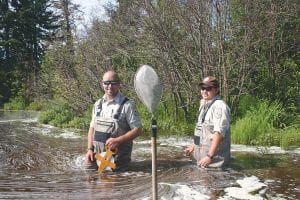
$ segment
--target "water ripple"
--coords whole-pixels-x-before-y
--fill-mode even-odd
[[[131,171],[124,173],[102,173],[85,171],[83,163],[87,143],[86,139],[78,136],[77,130],[63,129],[40,125],[36,122],[28,120],[19,115],[19,119],[15,120],[11,118],[0,124],[0,199],[132,199],[145,200],[152,199],[152,165],[151,161],[152,155],[151,140],[135,141],[132,156]],[[275,154],[269,158],[253,156],[257,153],[250,147],[247,152],[239,151],[247,149],[240,146],[233,146],[233,168],[225,171],[201,169],[194,165],[189,158],[184,155],[184,148],[192,142],[190,138],[159,138],[157,142],[157,170],[158,192],[159,199],[180,199],[195,200],[217,199],[218,195],[224,194],[225,189],[229,187],[237,187],[237,180],[242,179],[246,176],[255,175],[265,182],[272,194],[271,198],[280,196],[287,199],[297,199],[299,195],[299,170],[295,166],[299,165],[299,154],[287,155],[283,152],[275,151],[284,157]],[[239,156],[237,152],[243,152],[244,156]]]

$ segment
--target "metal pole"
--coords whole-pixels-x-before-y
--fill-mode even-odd
[[[156,142],[157,128],[157,124],[156,120],[152,117],[152,123],[151,127],[152,131],[152,188],[153,200],[157,200],[158,196],[157,191],[157,174],[156,163],[157,159],[156,158]]]

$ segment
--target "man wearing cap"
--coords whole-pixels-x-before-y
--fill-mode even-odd
[[[204,168],[222,168],[229,164],[230,158],[230,109],[226,103],[221,99],[220,94],[220,87],[219,82],[216,78],[212,76],[207,76],[200,84],[201,94],[202,98],[200,102],[199,115],[194,134],[194,144],[193,144],[185,150],[186,154],[192,158],[197,161],[197,165]]]

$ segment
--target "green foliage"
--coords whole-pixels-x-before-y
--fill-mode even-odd
[[[141,103],[137,103],[137,109],[140,115],[141,120],[142,122],[143,132],[143,136],[149,136],[151,133],[151,114],[146,107],[147,106],[145,106]],[[158,119],[158,126],[160,130],[160,126],[159,123],[160,123]]]
[[[292,147],[300,147],[300,127],[295,125],[299,122],[294,121],[295,126],[283,129],[277,128],[278,121],[282,121],[282,116],[285,117],[286,115],[283,109],[281,104],[277,103],[269,103],[266,101],[259,101],[256,99],[253,106],[244,102],[252,103],[248,100],[252,98],[247,97],[247,101],[242,100],[244,101],[239,105],[243,108],[248,108],[244,117],[237,120],[235,124],[232,125],[232,132],[231,137],[233,143],[250,145],[254,145],[258,147],[260,152],[264,153],[268,150],[262,147],[280,146],[285,149]]]
[[[236,110],[236,114],[235,112],[234,118],[242,118],[246,115],[248,111],[252,109],[256,109],[259,105],[260,100],[256,97],[249,95],[242,95],[240,98],[237,109]],[[233,121],[235,121],[234,119]]]
[[[0,82],[5,84],[0,86],[0,96],[3,96],[5,101],[20,94],[20,89],[24,88],[20,86],[25,86],[29,90],[31,94],[36,94],[39,70],[40,64],[47,44],[54,39],[58,20],[54,10],[50,8],[51,3],[49,0],[27,1],[1,1],[0,12],[0,59],[1,77],[5,77]],[[22,108],[22,105],[17,105],[18,109]],[[27,97],[32,99],[33,95]]]
[[[70,122],[66,125],[71,128],[84,129],[88,129],[91,119],[92,107],[91,105],[85,112],[84,115],[80,117],[76,116],[70,121],[68,121]]]
[[[282,131],[281,135],[282,135],[280,142],[280,146],[285,149],[291,148],[294,147],[300,147],[300,128],[296,128],[292,127],[293,128],[289,128],[283,131]]]
[[[283,111],[282,106],[278,103],[270,103],[266,101],[260,101],[257,108],[251,106],[249,110],[243,118],[239,119],[233,124],[231,137],[233,143],[251,145],[279,145],[278,141],[279,141],[277,134],[273,125]]]
[[[21,96],[16,96],[16,97],[12,99],[7,103],[4,104],[4,110],[24,110],[26,107],[26,103],[27,105],[25,98]]]
[[[49,102],[45,100],[36,100],[32,102],[31,102],[27,108],[26,109],[30,110],[34,110],[39,111],[47,109],[49,105]]]
[[[155,114],[157,122],[158,130],[158,134],[161,135],[165,136],[169,135],[184,136],[193,134],[195,123],[190,123],[190,121],[186,121],[183,116],[184,115],[179,115],[182,117],[175,121],[172,115],[165,112],[165,109],[160,102],[158,106]],[[148,137],[151,133],[151,114],[147,109],[142,103],[141,103],[137,105],[140,116],[142,120],[143,128],[144,135],[148,135]],[[169,108],[171,110],[175,108]]]
[[[82,129],[87,127],[89,122],[84,118],[80,117],[74,117],[70,122],[69,120],[68,127],[78,128],[76,129]]]
[[[300,52],[298,54],[292,57],[281,60],[279,63],[272,67],[274,67],[278,73],[281,72],[281,74],[276,76],[270,76],[270,70],[266,68],[262,69],[259,74],[255,75],[258,82],[259,86],[252,94],[257,94],[261,98],[265,98],[271,101],[278,101],[285,105],[285,109],[291,113],[295,113],[295,111],[299,105],[299,90],[300,86],[299,82],[300,76],[299,70],[300,72]],[[296,116],[291,115],[294,117]]]
[[[4,110],[32,110],[39,111],[49,109],[49,105],[53,104],[49,101],[45,100],[36,100],[32,102],[30,102],[30,99],[26,97],[20,95],[13,98],[8,102],[4,104]]]
[[[48,106],[47,110],[40,113],[38,117],[38,121],[43,124],[49,124],[57,127],[66,128],[71,128],[86,129],[89,127],[89,123],[91,119],[92,106],[89,107],[83,114],[79,116],[73,109],[73,108],[66,103],[62,102],[56,103],[47,102]]]
[[[45,124],[49,124],[54,126],[63,128],[68,127],[67,124],[74,118],[74,114],[72,108],[66,104],[61,104],[63,105],[56,105],[50,108],[46,111],[39,114],[38,119],[39,122]]]
[[[256,146],[257,150],[262,154],[267,154],[269,151],[268,147],[275,146],[280,146],[280,143],[281,135],[279,131],[280,130],[273,129],[272,132],[265,133],[257,136],[257,138],[253,140],[251,145],[252,145]]]

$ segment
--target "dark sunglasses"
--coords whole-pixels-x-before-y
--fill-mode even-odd
[[[201,90],[204,90],[202,91],[207,90],[205,91],[210,91],[214,88],[212,87],[201,87]]]
[[[119,81],[117,80],[112,80],[110,81],[103,81],[102,83],[105,85],[110,85],[111,83],[112,86],[120,84],[119,83]]]

